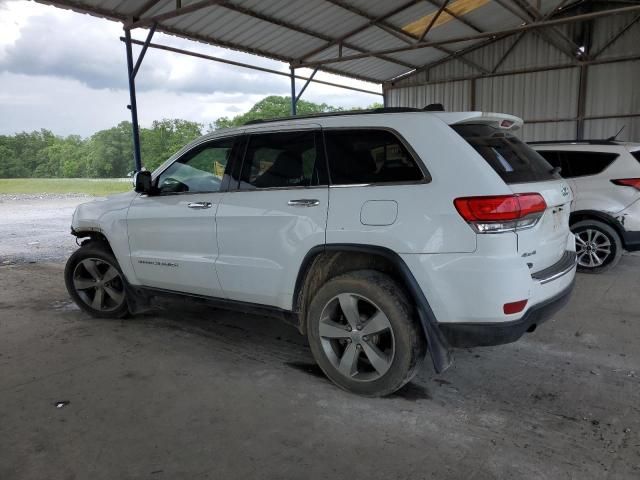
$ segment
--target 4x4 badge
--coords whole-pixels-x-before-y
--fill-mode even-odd
[[[561,191],[562,196],[568,196],[569,194],[569,188],[567,186],[563,186],[561,190]]]

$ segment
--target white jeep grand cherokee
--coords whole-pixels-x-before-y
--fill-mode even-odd
[[[573,287],[576,265],[575,240],[569,229],[570,188],[544,159],[510,133],[523,123],[519,118],[500,114],[427,112],[409,109],[384,109],[367,113],[322,115],[252,123],[240,128],[209,134],[187,145],[154,172],[137,174],[135,191],[80,205],[73,216],[72,234],[86,239],[66,264],[65,279],[70,295],[82,309],[97,317],[121,317],[147,308],[155,295],[178,294],[207,299],[215,305],[278,315],[295,324],[307,337],[314,357],[327,376],[340,387],[363,395],[376,396],[392,393],[411,379],[428,350],[437,372],[449,367],[451,347],[489,346],[512,342],[541,323],[565,304]]]

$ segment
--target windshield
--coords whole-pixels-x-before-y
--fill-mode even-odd
[[[467,141],[501,177],[508,184],[542,181],[546,181],[560,178],[557,172],[553,174],[553,167],[539,154],[515,136],[504,131],[484,124],[451,125],[451,127]]]

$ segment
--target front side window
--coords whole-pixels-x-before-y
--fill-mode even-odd
[[[176,161],[158,177],[157,186],[160,194],[217,192],[225,189],[228,182],[225,171],[232,154],[235,138],[227,138],[198,146]]]
[[[398,182],[414,182],[423,180],[424,176],[413,157],[396,135],[387,130],[371,129],[343,130],[325,130],[325,138],[331,181],[335,185],[362,184],[380,184]]]
[[[240,190],[246,190],[273,188],[287,188],[316,186],[326,183],[323,178],[324,160],[317,145],[317,133],[313,131],[300,131],[296,132],[281,132],[258,134],[254,134],[250,136],[243,162],[240,183]]]
[[[552,180],[560,178],[551,165],[537,152],[513,135],[491,126],[482,124],[464,124],[450,126],[472,146],[503,180],[507,184]]]

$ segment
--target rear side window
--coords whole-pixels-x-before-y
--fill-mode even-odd
[[[361,184],[380,184],[398,182],[414,182],[424,180],[424,175],[411,154],[397,136],[388,130],[372,129],[364,129],[344,130],[325,130],[325,141],[329,163],[331,182],[336,185]]]
[[[558,174],[553,172],[553,167],[537,152],[513,135],[488,125],[480,125],[466,124],[464,125],[452,125],[452,128],[470,144],[500,176],[508,184],[551,180],[560,178]]]
[[[326,184],[325,162],[318,144],[319,132],[311,131],[283,132],[259,134],[254,134],[249,137],[241,173],[240,189],[245,190],[271,188],[282,188],[305,187]]]
[[[640,163],[640,150],[636,150],[638,151],[630,152],[632,156],[634,156]]]
[[[552,151],[546,150],[539,152],[551,163],[558,162],[562,169],[561,173],[563,177],[568,178],[595,175],[600,173],[606,169],[619,155],[615,153],[599,152],[569,151]]]

